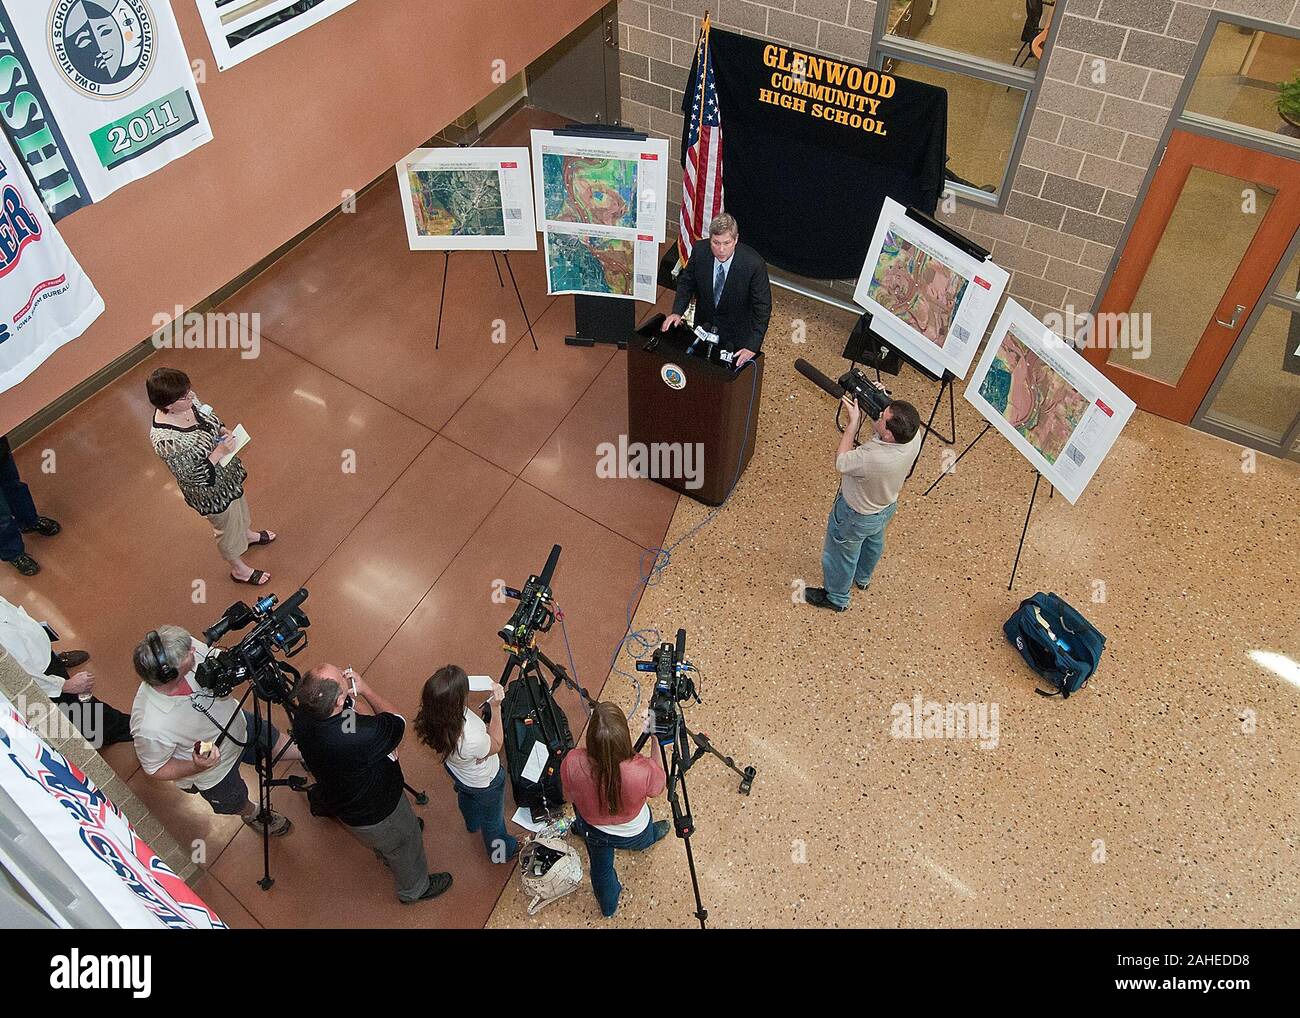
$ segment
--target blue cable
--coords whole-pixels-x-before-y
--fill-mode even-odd
[[[757,393],[758,371],[755,367],[745,425],[745,442],[741,448],[735,476],[723,502],[712,510],[696,525],[666,548],[660,547],[645,550],[641,557],[638,581],[627,602],[625,613],[625,633],[614,649],[610,664],[612,673],[631,679],[636,690],[636,700],[628,715],[633,716],[639,707],[641,696],[640,683],[635,674],[622,671],[617,665],[620,654],[626,649],[634,660],[648,655],[662,642],[660,630],[653,628],[632,631],[633,605],[641,592],[657,583],[670,563],[674,550],[708,524],[725,508],[735,490],[745,463],[745,453],[748,443],[748,433]],[[646,555],[653,555],[653,563],[647,571]]]

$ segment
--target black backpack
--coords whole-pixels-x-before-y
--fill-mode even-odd
[[[556,701],[551,688],[535,673],[518,677],[507,686],[501,706],[504,748],[514,799],[517,806],[529,808],[535,820],[565,803],[560,774],[561,760],[575,745],[567,717]],[[535,781],[523,775],[537,742],[545,745],[549,755],[540,776]]]

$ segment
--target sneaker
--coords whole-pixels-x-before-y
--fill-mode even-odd
[[[56,520],[46,517],[37,516],[36,522],[33,526],[21,528],[22,533],[37,533],[47,537],[51,537],[57,535],[61,530],[61,526]]]
[[[449,889],[452,884],[452,877],[450,873],[445,872],[429,873],[429,884],[425,891],[417,898],[402,904],[407,904],[434,899]]]
[[[867,592],[869,588],[869,584],[860,584],[855,581],[854,586],[860,591]]]
[[[12,559],[8,560],[23,576],[34,576],[40,571],[40,567],[36,560],[28,554],[24,553]]]
[[[847,611],[847,606],[839,606],[830,601],[824,588],[808,587],[805,590],[805,601],[810,605],[839,612]]]
[[[291,820],[286,816],[272,811],[269,826],[269,835],[275,837],[280,837],[288,834],[292,829],[293,825]],[[244,823],[261,834],[265,826],[259,816],[242,817]]]
[[[670,833],[671,827],[671,821],[665,820],[658,821],[653,824],[655,836],[654,843],[665,838]]]

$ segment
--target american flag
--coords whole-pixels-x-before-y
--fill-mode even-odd
[[[713,63],[709,45],[710,20],[706,15],[697,49],[696,70],[687,132],[685,140],[685,160],[679,234],[679,263],[685,265],[694,243],[707,234],[708,225],[714,217],[723,211],[722,125],[717,96]]]

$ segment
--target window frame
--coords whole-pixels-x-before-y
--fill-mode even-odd
[[[992,193],[960,184],[945,177],[945,194],[967,204],[999,212],[1005,211],[1011,192],[1011,186],[1018,168],[1047,64],[1067,7],[1067,0],[1057,0],[1041,60],[1033,71],[914,40],[887,35],[887,25],[890,8],[889,0],[878,0],[868,64],[871,68],[884,72],[886,60],[902,61],[1024,91],[1024,96],[1009,156],[996,191]],[[928,0],[913,0],[924,4]]]

